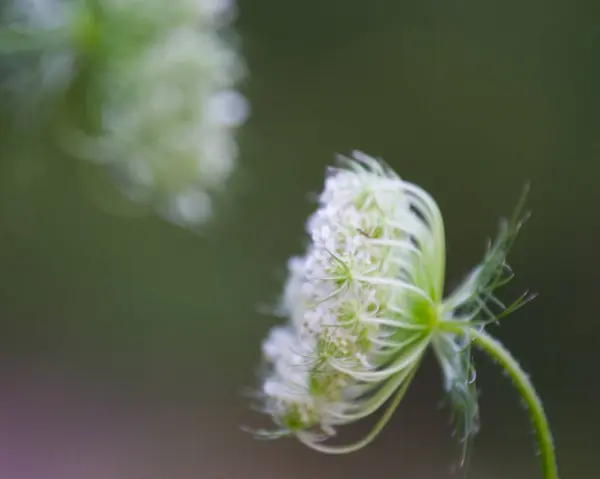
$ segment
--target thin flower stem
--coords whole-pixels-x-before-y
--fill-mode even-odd
[[[558,473],[551,431],[541,401],[534,388],[527,374],[523,371],[518,363],[508,350],[498,341],[483,330],[478,330],[475,326],[455,321],[441,321],[438,326],[444,331],[460,334],[467,334],[471,336],[473,342],[500,364],[510,376],[513,382],[526,404],[536,431],[536,435],[540,450],[540,457],[544,479],[558,479]]]

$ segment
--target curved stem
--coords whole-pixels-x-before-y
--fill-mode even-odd
[[[537,440],[539,445],[543,476],[544,479],[558,479],[558,474],[552,436],[547,418],[540,399],[535,390],[529,378],[509,351],[498,341],[483,330],[478,330],[475,326],[455,321],[444,321],[439,324],[441,330],[458,334],[468,334],[478,346],[499,363],[509,375],[526,404],[536,431]]]

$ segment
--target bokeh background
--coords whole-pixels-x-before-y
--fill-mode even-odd
[[[386,159],[405,179],[418,183],[434,195],[445,215],[448,245],[448,287],[453,287],[482,256],[487,239],[495,235],[499,217],[510,214],[526,181],[533,185],[528,204],[533,213],[510,257],[517,279],[500,295],[508,300],[528,288],[541,295],[493,330],[532,375],[553,426],[562,478],[600,478],[598,351],[600,287],[600,4],[593,0],[370,0],[240,1],[236,27],[251,75],[242,88],[252,107],[252,117],[241,130],[239,168],[222,199],[215,219],[198,234],[161,220],[153,212],[127,202],[108,182],[104,170],[51,148],[42,137],[24,153],[3,149],[0,167],[0,479],[379,478],[440,479],[464,476],[453,467],[459,458],[436,364],[429,357],[391,423],[372,446],[346,457],[321,456],[292,441],[257,441],[239,428],[267,426],[269,420],[250,410],[246,393],[259,383],[260,342],[277,320],[262,312],[278,299],[288,256],[302,252],[304,220],[314,208],[310,195],[320,190],[325,168],[337,154],[359,149]],[[481,354],[477,356],[483,422],[467,475],[473,479],[527,479],[539,476],[533,432],[525,410],[507,378]],[[4,117],[0,141],[14,143]],[[349,429],[348,435],[361,433],[368,424]]]

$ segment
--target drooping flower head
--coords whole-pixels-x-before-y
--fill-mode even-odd
[[[263,408],[281,428],[274,435],[294,434],[305,444],[325,452],[347,452],[363,446],[377,434],[406,390],[427,348],[432,346],[442,368],[446,389],[464,420],[465,433],[468,437],[477,430],[477,402],[467,336],[445,333],[437,326],[444,321],[473,322],[487,312],[496,317],[487,307],[493,290],[505,276],[505,256],[507,243],[519,227],[507,227],[484,261],[448,299],[444,300],[445,240],[442,216],[433,198],[421,188],[405,181],[381,162],[356,151],[351,159],[341,157],[339,166],[330,170],[316,211],[306,223],[311,242],[305,255],[290,260],[288,278],[280,310],[289,323],[273,329],[263,345],[264,356],[270,367],[262,387]],[[381,421],[365,439],[347,447],[330,447],[322,442],[336,434],[336,428],[366,417],[383,407],[392,396],[396,396]]]

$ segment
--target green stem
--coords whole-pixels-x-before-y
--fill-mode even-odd
[[[455,321],[445,321],[438,324],[441,330],[458,334],[468,334],[478,346],[499,363],[508,373],[527,406],[536,431],[537,440],[539,445],[543,476],[544,479],[558,479],[558,474],[552,436],[547,418],[540,399],[535,390],[529,378],[508,350],[498,341],[483,330],[478,330],[475,326]]]

